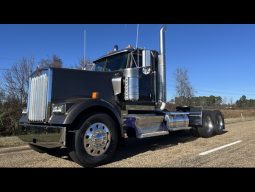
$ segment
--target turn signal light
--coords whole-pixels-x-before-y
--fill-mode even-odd
[[[93,99],[97,99],[99,94],[97,93],[99,92],[92,92],[92,94],[91,98]]]

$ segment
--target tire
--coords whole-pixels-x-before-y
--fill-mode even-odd
[[[212,136],[213,136],[214,132],[214,128],[213,113],[210,111],[203,111],[202,114],[202,127],[200,127],[198,128],[198,132],[200,137],[208,138]]]
[[[81,125],[75,134],[74,145],[74,150],[69,154],[72,160],[84,167],[95,167],[109,162],[112,158],[116,150],[118,143],[118,133],[117,126],[114,120],[108,115],[104,113],[97,113],[99,114],[94,114],[88,117]]]
[[[217,110],[216,110],[214,111],[213,112],[213,117],[214,123],[215,127],[214,125],[214,130],[215,134],[222,134],[224,129],[225,129],[225,125],[224,118],[221,112]]]

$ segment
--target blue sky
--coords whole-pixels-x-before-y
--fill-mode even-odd
[[[255,25],[236,24],[232,25],[228,24],[167,24],[166,41],[167,77],[168,99],[174,98],[175,94],[174,72],[177,67],[186,68],[190,77],[190,81],[194,88],[197,96],[208,95],[219,95],[228,99],[237,100],[244,94],[249,98],[255,98]],[[112,49],[116,43],[121,49],[129,44],[135,46],[136,38],[136,24],[96,24],[44,25],[40,24],[36,25],[8,25],[0,24],[0,69],[8,69],[14,63],[23,57],[34,57],[36,61],[49,57],[54,54],[58,55],[63,61],[65,67],[69,67],[78,63],[79,59],[83,57],[84,40],[83,35],[85,28],[87,33],[86,52],[86,57],[93,60],[105,54]],[[161,25],[157,24],[139,24],[139,37],[138,46],[158,50],[159,46],[159,30]],[[1,75],[4,72],[0,70]]]

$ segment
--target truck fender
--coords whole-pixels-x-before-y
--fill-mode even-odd
[[[77,119],[80,114],[84,112],[88,111],[88,112],[94,109],[94,110],[98,108],[99,110],[102,109],[103,109],[110,113],[109,115],[111,115],[116,122],[120,128],[120,132],[122,136],[123,134],[121,117],[121,113],[118,107],[102,99],[97,100],[91,99],[85,99],[85,100],[75,104],[71,107],[65,119],[64,124],[69,125],[73,124]]]

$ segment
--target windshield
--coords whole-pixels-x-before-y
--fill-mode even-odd
[[[110,57],[106,58],[104,58],[96,62],[95,63],[95,71],[102,71],[106,72],[117,71],[126,68],[127,65],[128,55],[127,53],[123,53],[123,54],[114,55]]]

